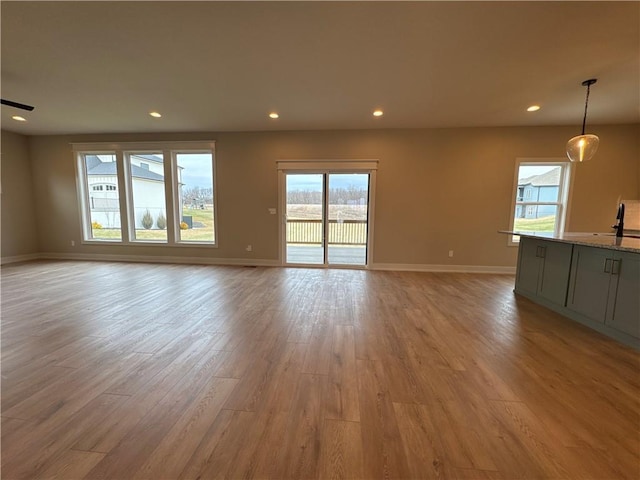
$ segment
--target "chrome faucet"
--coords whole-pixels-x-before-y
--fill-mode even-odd
[[[616,237],[623,237],[624,225],[624,221],[625,207],[624,203],[620,203],[618,210],[616,219],[619,220],[617,224],[612,226],[612,228],[616,230]]]

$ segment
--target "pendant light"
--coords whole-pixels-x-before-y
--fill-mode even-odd
[[[582,82],[582,86],[586,86],[587,90],[585,104],[585,109],[581,135],[571,138],[568,142],[566,148],[568,158],[573,162],[583,162],[592,158],[598,149],[599,141],[598,136],[591,134],[585,134],[585,129],[590,86],[596,83],[598,79],[590,79]]]

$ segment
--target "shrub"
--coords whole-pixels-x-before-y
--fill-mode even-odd
[[[185,230],[188,229],[188,224],[185,222],[181,222],[180,224],[180,228],[181,230]]]
[[[154,221],[152,216],[149,210],[147,209],[144,214],[141,221],[143,227],[147,230],[152,228]]]
[[[156,220],[156,224],[159,229],[164,230],[166,227],[166,219],[163,212],[161,212]]]
[[[92,225],[92,229],[101,229],[103,228],[101,224],[99,222],[95,221],[90,225]]]

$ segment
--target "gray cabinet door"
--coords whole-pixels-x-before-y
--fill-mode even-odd
[[[520,237],[518,256],[518,263],[516,283],[516,290],[533,296],[537,295],[539,279],[539,271],[541,259],[539,256],[539,243],[537,240],[525,237]]]
[[[604,323],[609,292],[610,278],[610,271],[612,267],[612,251],[605,249],[589,247],[577,245],[574,249],[574,256],[571,271],[571,278],[567,306],[572,310],[598,322]]]
[[[606,324],[610,326],[635,337],[640,338],[640,254],[621,252],[616,252],[614,256],[614,263],[612,267],[611,281],[612,285],[607,314]]]
[[[560,306],[565,306],[566,302],[573,247],[572,244],[545,241],[541,243],[543,259],[541,266],[539,289],[538,294],[542,297]]]

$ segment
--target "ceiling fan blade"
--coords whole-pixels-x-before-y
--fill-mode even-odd
[[[21,109],[25,110],[30,111],[34,110],[34,107],[32,106],[16,102],[10,101],[11,100],[0,99],[1,104]]]

